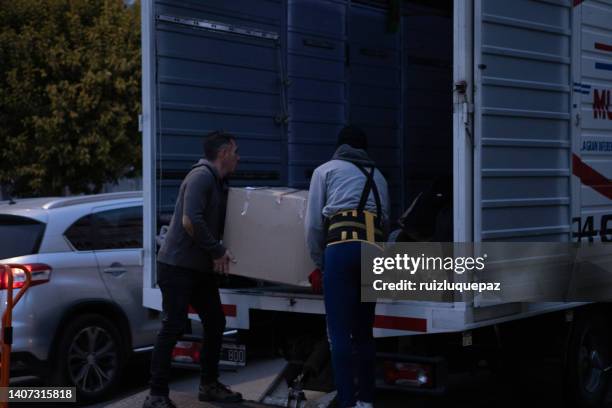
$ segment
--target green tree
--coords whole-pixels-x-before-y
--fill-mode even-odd
[[[72,193],[99,192],[105,182],[114,181],[125,175],[127,169],[140,169],[141,158],[138,116],[140,109],[140,21],[139,3],[127,7],[122,0],[0,0],[0,185],[10,184],[16,195],[60,195],[67,186]]]

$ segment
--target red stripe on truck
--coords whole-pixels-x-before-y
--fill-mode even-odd
[[[225,316],[234,317],[238,316],[237,315],[237,306],[235,305],[229,305],[223,304],[222,306],[223,312]],[[188,313],[191,314],[197,314],[196,310],[190,305],[189,305],[188,309]]]
[[[234,317],[238,316],[237,315],[237,309],[236,305],[228,305],[224,304],[222,305],[223,311],[225,316]]]
[[[612,200],[612,181],[582,161],[580,157],[573,153],[573,174],[579,178],[582,183],[592,188],[599,193]]]
[[[612,45],[596,42],[595,43],[594,45],[595,49],[612,52]]]
[[[585,0],[574,0],[573,5],[576,6],[577,6],[583,2]]]
[[[427,332],[427,320],[418,318],[392,316],[376,315],[374,324],[374,328],[399,330],[419,332]]]

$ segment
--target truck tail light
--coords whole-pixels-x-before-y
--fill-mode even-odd
[[[424,388],[430,387],[434,384],[433,372],[432,365],[421,363],[384,361],[384,382],[389,385],[402,386],[406,386]]]
[[[31,273],[31,281],[30,286],[33,286],[49,282],[50,280],[52,269],[49,265],[37,263],[31,263],[33,264],[13,265],[8,265],[13,276],[13,289],[20,288],[24,285],[26,278],[25,272],[22,270],[25,269]],[[0,271],[0,290],[4,290],[8,288],[8,276],[5,269],[4,271]]]
[[[175,346],[172,352],[172,361],[179,363],[199,363],[200,357],[200,343],[196,342],[186,341],[178,341]]]

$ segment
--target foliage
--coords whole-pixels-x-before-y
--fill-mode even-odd
[[[140,110],[140,14],[138,3],[127,7],[122,0],[0,0],[0,184],[11,184],[16,195],[61,195],[67,187],[72,193],[97,192],[105,182],[117,180],[130,168],[141,169],[140,136],[138,130],[138,114]]]

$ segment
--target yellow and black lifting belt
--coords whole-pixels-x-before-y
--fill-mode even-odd
[[[327,237],[326,241],[328,245],[345,241],[355,241],[380,242],[384,240],[383,233],[376,215],[368,211],[349,210],[339,212],[330,218],[327,233]]]
[[[381,225],[381,202],[379,193],[374,178],[375,169],[373,165],[369,173],[364,167],[357,163],[351,162],[362,171],[366,177],[366,182],[357,208],[338,212],[328,219],[327,227],[326,242],[327,245],[348,241],[364,241],[373,243],[385,241]],[[364,210],[371,190],[373,193],[377,209],[377,214]]]

